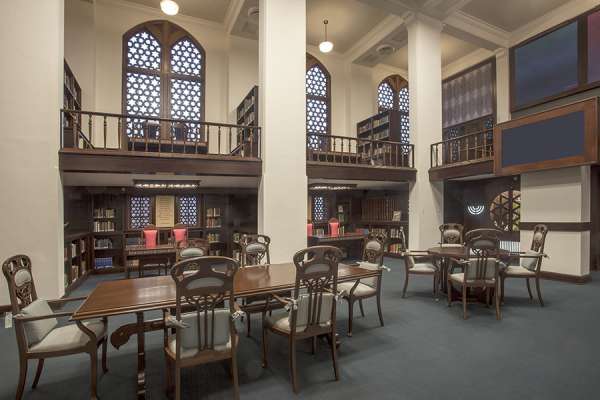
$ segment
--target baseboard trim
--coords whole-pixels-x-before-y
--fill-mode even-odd
[[[577,284],[584,284],[590,282],[592,279],[591,274],[587,274],[582,276],[571,275],[554,272],[546,271],[541,271],[541,277],[544,279],[559,281],[567,282]]]
[[[12,308],[10,304],[6,305],[0,305],[0,313],[6,313],[10,312]]]

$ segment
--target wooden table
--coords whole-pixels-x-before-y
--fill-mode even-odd
[[[362,243],[367,235],[361,232],[350,232],[346,233],[337,235],[314,235],[308,237],[308,242],[309,246],[322,245],[329,245],[337,247],[342,247],[347,244],[354,242],[359,242],[360,251],[362,251]],[[359,258],[363,255],[358,253],[353,256]],[[351,249],[347,249],[349,254]]]
[[[163,330],[165,326],[162,318],[148,321],[144,321],[144,311],[169,309],[176,307],[175,294],[175,285],[171,276],[156,276],[140,279],[128,279],[103,282],[98,285],[74,313],[72,319],[77,320],[85,320],[127,314],[136,314],[136,323],[124,325],[115,330],[111,336],[111,342],[116,349],[127,342],[131,336],[136,335],[138,343],[138,368],[137,389],[138,399],[145,399],[145,332]],[[293,263],[284,263],[258,266],[251,266],[239,269],[234,278],[234,291],[236,298],[243,298],[251,296],[288,291],[294,288],[296,269]],[[379,271],[339,264],[338,282],[354,281],[359,279],[377,276]]]
[[[138,259],[138,277],[144,277],[144,266],[151,264],[158,264],[171,265],[175,262],[176,254],[176,247],[170,244],[166,244],[164,245],[159,245],[152,247],[147,247],[144,245],[134,245],[126,246],[125,251],[125,269],[127,278],[130,278],[130,269],[127,261],[131,259]]]

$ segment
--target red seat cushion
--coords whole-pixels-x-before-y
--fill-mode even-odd
[[[186,239],[187,233],[187,229],[183,228],[176,228],[178,229],[173,229],[173,232],[175,240],[176,243],[187,240]]]
[[[158,230],[144,230],[143,233],[144,234],[145,246],[151,248],[156,247],[157,243]]]
[[[329,222],[330,234],[332,236],[338,236],[339,234],[339,223],[337,222]]]

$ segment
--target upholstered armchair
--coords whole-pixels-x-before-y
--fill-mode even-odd
[[[182,260],[196,257],[200,257],[209,255],[209,242],[205,239],[191,238],[193,239],[186,239],[185,241],[181,241],[177,242],[177,252],[176,261],[178,262]]]
[[[181,369],[193,366],[226,360],[230,360],[235,399],[239,399],[239,393],[236,350],[238,343],[238,338],[234,321],[237,311],[234,295],[234,277],[239,265],[237,261],[226,257],[211,256],[207,257],[186,259],[175,264],[171,270],[171,275],[175,283],[176,293],[175,316],[165,312],[165,326],[175,330],[175,334],[171,334],[171,329],[165,329],[164,348],[167,367],[167,393],[175,386],[175,400],[181,400]]]
[[[5,260],[2,266],[3,273],[7,282],[19,353],[20,370],[16,396],[17,400],[22,399],[27,373],[28,361],[37,359],[38,363],[32,389],[36,388],[42,373],[45,359],[83,353],[89,353],[91,364],[90,398],[97,399],[97,348],[102,345],[102,367],[104,372],[108,372],[106,359],[107,347],[107,319],[95,320],[59,325],[58,319],[70,317],[72,312],[53,312],[52,307],[61,306],[69,302],[84,300],[86,297],[72,298],[67,298],[49,301],[38,298],[32,274],[32,266],[30,258],[24,255],[18,255]]]
[[[296,364],[296,341],[311,339],[313,355],[316,351],[317,337],[325,335],[329,342],[334,371],[335,380],[339,379],[337,364],[336,343],[336,305],[338,270],[338,263],[344,254],[338,248],[330,246],[314,246],[297,252],[293,258],[296,269],[295,288],[291,297],[284,298],[275,294],[269,295],[286,307],[288,312],[277,312],[272,315],[267,316],[267,307],[263,312],[263,367],[267,368],[268,334],[272,333],[288,338],[292,384],[294,392],[298,392]]]
[[[413,250],[407,250],[401,253],[401,254],[405,267],[405,280],[402,293],[402,297],[405,299],[410,275],[418,275],[433,276],[433,293],[437,300],[437,297],[441,273],[439,268],[433,261],[431,256],[427,251]]]
[[[499,249],[499,241],[497,237],[484,235],[472,237],[467,244],[468,254],[474,255],[467,260],[455,260],[455,262],[462,265],[463,272],[459,273],[452,273],[448,275],[448,307],[452,306],[452,284],[459,285],[463,307],[463,319],[467,319],[467,298],[469,289],[478,288],[482,289],[485,293],[486,299],[486,306],[489,306],[491,290],[493,292],[497,320],[501,319],[499,295],[498,291],[499,285],[499,261],[496,257]]]
[[[547,226],[542,224],[538,224],[534,228],[531,246],[529,251],[519,253],[520,264],[515,266],[509,265],[500,271],[501,285],[501,300],[504,301],[504,286],[506,278],[518,278],[525,279],[530,300],[534,300],[530,284],[530,279],[535,279],[536,290],[540,306],[544,307],[540,286],[540,280],[542,261],[547,256],[544,252],[545,241],[548,230]]]
[[[144,227],[141,232],[141,243],[147,248],[153,248],[157,247],[160,243],[160,232],[156,226],[151,224]],[[170,260],[164,263],[148,264],[143,265],[143,268],[140,264],[140,273],[142,273],[141,268],[148,269],[156,269],[160,276],[162,268],[167,276],[170,265]]]
[[[361,267],[377,271],[378,275],[375,277],[358,280],[354,282],[345,282],[338,284],[338,290],[342,293],[343,299],[347,301],[349,309],[348,326],[348,336],[352,336],[352,329],[354,309],[354,303],[358,301],[361,314],[364,318],[363,300],[374,297],[376,298],[380,325],[384,327],[381,305],[381,288],[382,280],[383,260],[385,245],[381,239],[375,236],[369,235],[365,240],[363,247],[363,261],[359,263]]]
[[[456,223],[446,223],[439,226],[440,234],[441,235],[440,242],[441,246],[462,246],[464,242],[463,237],[463,232],[464,228],[463,225]]]
[[[186,225],[180,223],[176,224],[175,224],[171,230],[170,235],[170,241],[173,245],[177,246],[178,244],[182,242],[186,242],[188,238],[188,230]]]

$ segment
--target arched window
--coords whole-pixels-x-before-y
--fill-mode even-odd
[[[122,103],[123,113],[152,117],[157,117],[200,121],[204,121],[205,53],[201,45],[187,32],[171,22],[161,20],[143,23],[126,32],[123,38],[123,96]],[[143,137],[145,128],[150,136],[167,138],[171,135],[178,136],[175,126],[170,133],[157,124],[151,128],[142,120],[128,119],[126,125],[127,135],[131,137]],[[188,140],[194,140],[199,133],[198,124],[186,123],[186,135]]]
[[[401,139],[403,143],[409,143],[409,97],[408,82],[399,75],[390,75],[381,81],[378,87],[377,101],[379,113],[388,110],[395,110],[400,112],[400,119]]]
[[[331,113],[331,78],[329,73],[322,63],[313,56],[307,53],[306,70],[306,123],[308,138],[308,146],[314,149],[320,149],[324,142],[318,134],[331,134],[331,129],[330,119]]]

